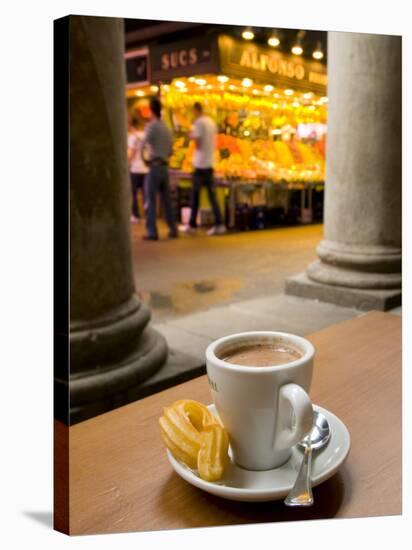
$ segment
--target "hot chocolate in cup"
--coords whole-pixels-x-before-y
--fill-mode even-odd
[[[302,353],[295,348],[283,344],[269,343],[256,343],[252,344],[245,344],[241,346],[226,350],[222,359],[226,362],[240,366],[267,367],[282,365],[290,362],[295,361],[301,357]]]
[[[218,413],[229,435],[234,460],[241,467],[252,470],[265,470],[275,468],[283,464],[290,458],[292,447],[306,435],[312,427],[313,413],[312,404],[308,394],[312,377],[313,363],[315,351],[313,345],[304,338],[288,333],[263,331],[239,333],[221,338],[211,343],[206,350],[207,373],[213,400]]]

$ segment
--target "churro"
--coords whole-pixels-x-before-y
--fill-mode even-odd
[[[216,481],[222,478],[228,459],[228,449],[229,441],[227,433],[224,428],[205,406],[198,402],[191,400],[180,400],[175,402],[170,406],[164,408],[163,415],[159,420],[162,438],[166,446],[176,459],[182,462],[192,469],[197,469],[201,478],[210,481]]]

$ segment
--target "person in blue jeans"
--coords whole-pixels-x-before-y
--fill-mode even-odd
[[[141,121],[135,117],[132,117],[129,122],[128,136],[127,140],[128,148],[128,159],[131,188],[132,202],[132,211],[130,219],[131,223],[140,223],[140,218],[138,200],[138,190],[140,189],[143,196],[144,192],[144,181],[145,177],[148,172],[148,168],[142,159],[141,152],[141,146],[144,134]]]
[[[179,230],[185,233],[192,234],[196,233],[197,222],[196,220],[198,212],[200,191],[202,187],[206,188],[214,216],[214,226],[207,231],[207,235],[221,235],[227,232],[224,224],[217,200],[214,187],[214,172],[213,168],[214,164],[215,142],[217,131],[216,123],[208,116],[204,115],[202,105],[197,101],[193,106],[194,122],[190,137],[195,141],[195,150],[193,160],[193,167],[191,209],[191,213],[189,224],[180,226]]]
[[[148,152],[148,160],[145,160],[149,167],[149,171],[145,179],[145,212],[146,230],[147,234],[142,238],[145,240],[158,240],[158,233],[156,219],[156,198],[159,193],[163,204],[166,220],[169,227],[169,238],[177,238],[178,236],[176,225],[176,220],[171,198],[169,185],[168,160],[172,152],[172,135],[170,130],[161,119],[161,101],[157,98],[151,98],[150,103],[151,121],[146,127],[141,150],[143,159],[145,159],[146,152]]]

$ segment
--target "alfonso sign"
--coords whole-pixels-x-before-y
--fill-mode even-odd
[[[294,56],[267,49],[253,44],[247,44],[227,36],[220,36],[219,41],[219,48],[222,71],[233,76],[244,77],[250,77],[280,86],[289,86],[322,93],[326,91],[327,78],[325,65],[318,62],[310,62]]]

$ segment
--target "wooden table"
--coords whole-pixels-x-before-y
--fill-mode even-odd
[[[311,395],[314,402],[331,410],[342,419],[350,431],[352,446],[348,460],[337,474],[314,490],[315,505],[308,509],[289,509],[282,502],[262,503],[245,503],[228,501],[205,493],[182,480],[171,469],[159,436],[158,421],[163,406],[181,398],[191,398],[207,403],[211,401],[208,385],[204,376],[69,428],[70,450],[70,534],[103,533],[149,530],[340,517],[345,518],[401,514],[401,447],[402,443],[401,404],[401,318],[395,315],[372,312],[308,336],[317,349]],[[57,433],[65,428],[57,423]]]

